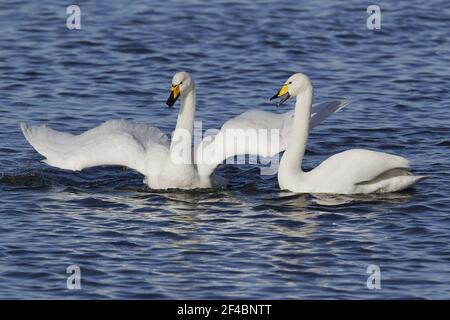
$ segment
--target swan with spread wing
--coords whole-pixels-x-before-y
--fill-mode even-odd
[[[144,181],[151,189],[161,189],[178,188],[183,189],[206,188],[224,184],[224,179],[213,174],[215,168],[227,158],[237,155],[251,154],[267,157],[282,152],[288,144],[291,135],[294,112],[279,114],[258,110],[249,110],[227,121],[216,135],[208,136],[194,149],[192,143],[196,102],[196,92],[193,78],[186,72],[179,72],[173,76],[170,96],[166,103],[171,108],[180,97],[181,104],[175,129],[171,140],[158,128],[123,120],[110,120],[79,135],[56,131],[45,125],[31,126],[21,122],[21,128],[25,137],[38,153],[45,157],[44,163],[58,168],[77,171],[94,166],[115,165],[124,166],[137,171],[146,176]],[[346,105],[346,101],[332,101],[317,105],[313,109],[310,121],[310,128],[316,126],[333,113],[338,111]],[[243,136],[250,131],[257,131],[256,140],[241,144]]]

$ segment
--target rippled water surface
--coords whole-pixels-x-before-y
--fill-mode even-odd
[[[0,298],[309,298],[450,298],[450,181],[449,172],[450,56],[449,31],[450,9],[447,1],[379,1],[382,12],[381,31],[366,29],[367,1],[118,1],[76,1],[82,12],[82,30],[67,30],[65,4],[55,1],[0,1]],[[183,69],[191,72],[197,82],[197,119],[203,120],[203,129],[218,128],[226,120],[250,108],[276,110],[268,100],[288,76],[299,71],[307,73],[314,83],[316,103],[345,96],[352,104],[311,132],[304,167],[309,170],[330,155],[349,148],[368,148],[403,155],[412,161],[414,173],[431,176],[412,190],[380,196],[350,197],[299,195],[279,191],[276,176],[260,176],[258,165],[222,165],[218,172],[230,179],[227,189],[159,192],[145,188],[141,174],[119,167],[94,168],[75,173],[52,168],[39,161],[43,158],[26,142],[19,129],[19,122],[48,123],[52,128],[78,133],[109,119],[123,118],[156,125],[168,134],[174,129],[178,108],[165,109],[172,74]],[[81,290],[66,289],[66,267],[77,264],[81,269]],[[373,263],[381,268],[381,290],[368,290],[366,268]],[[278,113],[293,108],[291,101]]]

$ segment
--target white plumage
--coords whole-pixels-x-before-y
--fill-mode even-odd
[[[271,157],[285,150],[291,137],[291,133],[294,115],[294,110],[280,114],[261,110],[253,109],[245,112],[234,118],[227,121],[216,135],[205,138],[198,147],[196,154],[196,161],[199,165],[199,172],[206,175],[211,174],[219,164],[228,158],[239,155],[252,155],[264,157]],[[348,104],[346,100],[336,100],[315,105],[312,110],[310,118],[310,129],[315,127],[332,114],[338,112]],[[258,143],[247,143],[252,136],[256,135],[256,139],[250,140]]]

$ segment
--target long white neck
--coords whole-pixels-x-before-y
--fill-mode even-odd
[[[303,93],[297,96],[296,101],[295,111],[291,134],[286,150],[281,160],[278,171],[278,179],[281,187],[284,188],[292,181],[298,181],[298,176],[302,174],[301,165],[305,152],[308,136],[313,94],[313,89],[311,84]]]
[[[181,97],[181,108],[179,112],[176,126],[170,147],[170,153],[172,157],[172,160],[178,164],[192,164],[192,142],[196,102],[196,95],[195,88],[194,88]]]

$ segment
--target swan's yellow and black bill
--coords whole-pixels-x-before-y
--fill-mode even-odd
[[[269,99],[271,100],[279,98],[282,98],[278,101],[277,105],[278,107],[284,103],[284,102],[290,98],[290,93],[289,95],[288,88],[289,84],[284,84],[278,92],[272,97]]]
[[[177,85],[172,85],[171,90],[171,92],[168,99],[167,99],[166,103],[169,108],[173,106],[177,100],[180,94],[180,86],[179,84]]]

